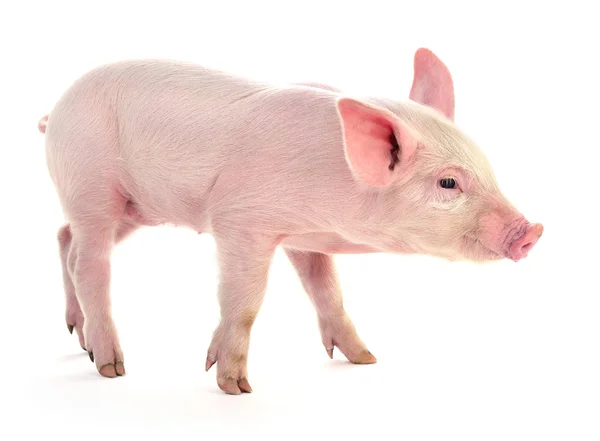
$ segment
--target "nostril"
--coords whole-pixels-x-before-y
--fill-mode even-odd
[[[530,250],[533,245],[533,243],[534,242],[530,241],[521,246],[521,251],[522,253],[526,253]]]
[[[522,235],[512,242],[508,249],[508,255],[512,260],[517,261],[523,258],[525,258],[538,241],[543,232],[543,228],[541,224],[534,224],[527,227]]]

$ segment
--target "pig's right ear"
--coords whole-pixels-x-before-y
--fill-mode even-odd
[[[451,120],[454,120],[455,104],[454,87],[452,77],[447,67],[431,50],[424,48],[420,48],[415,52],[414,61],[414,76],[410,94],[410,99],[438,110]]]
[[[337,100],[337,106],[342,124],[346,159],[353,173],[359,180],[368,185],[378,187],[383,187],[393,182],[406,168],[417,147],[417,141],[406,125],[394,114],[384,109],[366,104],[352,98],[342,97]]]

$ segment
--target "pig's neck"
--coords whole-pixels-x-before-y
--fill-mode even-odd
[[[353,197],[347,199],[343,209],[337,209],[335,213],[330,213],[335,222],[330,224],[331,228],[330,237],[335,237],[335,245],[339,253],[371,253],[375,252],[398,253],[413,253],[417,251],[410,241],[410,219],[400,213],[410,213],[409,205],[404,203],[397,191],[381,191],[366,189],[358,184]]]

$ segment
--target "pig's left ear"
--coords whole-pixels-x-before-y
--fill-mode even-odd
[[[351,98],[343,97],[338,99],[337,106],[342,123],[346,158],[351,169],[358,179],[368,185],[382,187],[392,183],[406,168],[417,147],[417,141],[406,125],[394,114],[384,109],[366,104]]]
[[[421,48],[416,51],[414,58],[414,76],[410,94],[410,99],[430,107],[434,108],[442,113],[451,120],[454,120],[454,114],[455,102],[453,81],[450,72],[444,63],[431,51],[425,48]]]

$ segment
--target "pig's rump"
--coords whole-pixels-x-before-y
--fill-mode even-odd
[[[329,91],[306,87],[273,87],[193,65],[154,61],[139,61],[113,64],[91,71],[72,86],[51,111],[46,134],[47,159],[51,177],[55,183],[67,219],[74,223],[87,222],[110,223],[119,219],[132,223],[151,225],[166,223],[185,225],[200,231],[210,231],[213,218],[223,217],[233,222],[262,222],[264,227],[278,229],[283,233],[314,231],[323,221],[322,210],[327,208],[316,195],[328,190],[332,200],[343,201],[340,183],[355,184],[345,164],[340,127],[333,94]],[[333,171],[337,179],[330,179]]]

